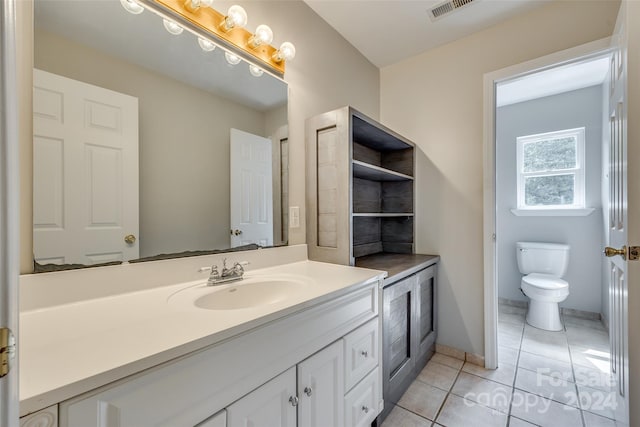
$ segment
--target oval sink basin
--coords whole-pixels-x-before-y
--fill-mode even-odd
[[[302,284],[298,282],[283,280],[269,280],[260,282],[242,283],[234,284],[222,289],[217,289],[213,288],[212,291],[198,298],[194,301],[194,305],[201,308],[212,310],[233,310],[267,305],[276,303],[284,300],[296,293],[300,292]]]

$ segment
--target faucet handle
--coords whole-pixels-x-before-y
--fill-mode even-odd
[[[232,269],[237,271],[238,269],[242,275],[244,272],[244,267],[250,264],[248,261],[241,261],[239,262],[235,262]]]

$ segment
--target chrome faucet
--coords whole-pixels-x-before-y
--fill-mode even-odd
[[[220,273],[216,264],[210,267],[203,267],[198,271],[210,271],[210,275],[207,282],[207,286],[214,286],[236,281],[243,280],[244,267],[250,263],[246,261],[235,262],[231,268],[227,268],[226,259],[225,257],[223,260],[223,267]]]

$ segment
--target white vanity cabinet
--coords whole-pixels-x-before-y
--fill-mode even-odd
[[[378,338],[380,325],[378,314],[380,281],[354,287],[351,291],[238,334],[222,342],[69,400],[60,404],[60,427],[66,427],[223,426],[344,426],[348,418],[345,409],[347,405],[357,405],[359,419],[373,420],[382,409],[381,378],[378,367],[381,344]],[[360,402],[360,388],[370,395],[364,404]],[[345,376],[345,370],[353,371],[350,376]]]
[[[20,427],[58,427],[58,408],[57,404],[52,406],[20,418]]]

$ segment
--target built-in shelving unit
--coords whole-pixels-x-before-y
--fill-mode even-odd
[[[394,253],[411,254],[414,250],[414,144],[410,141],[352,108],[347,107],[311,118],[307,123],[308,159],[309,163],[308,188],[310,217],[308,242],[312,259],[355,265],[356,258],[374,254]]]

